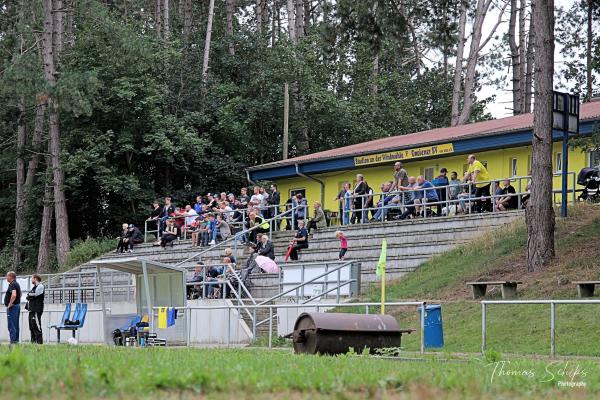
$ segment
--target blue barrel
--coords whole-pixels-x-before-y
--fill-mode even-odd
[[[424,330],[424,346],[427,348],[440,348],[444,346],[443,330],[443,326],[441,310],[441,305],[437,304],[425,305]],[[422,307],[419,307],[419,318],[422,311]]]

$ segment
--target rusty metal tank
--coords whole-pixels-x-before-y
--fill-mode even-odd
[[[296,320],[292,336],[295,353],[320,354],[346,354],[352,347],[358,354],[367,348],[373,353],[378,349],[400,346],[402,333],[409,333],[413,330],[401,330],[395,318],[388,315],[366,315],[339,313],[302,313]]]

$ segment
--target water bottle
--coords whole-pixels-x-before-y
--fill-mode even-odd
[[[146,341],[145,337],[143,335],[140,339],[140,347],[145,347]]]

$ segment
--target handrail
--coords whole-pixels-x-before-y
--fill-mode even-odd
[[[496,305],[505,304],[520,305],[543,304],[550,304],[550,356],[555,357],[555,336],[556,338],[555,330],[556,321],[555,306],[557,304],[600,304],[600,300],[589,299],[591,300],[579,299],[581,300],[485,300],[480,302],[482,309],[482,323],[481,328],[482,335],[481,350],[482,354],[485,354],[486,348],[486,305]]]
[[[244,230],[233,235],[227,239],[197,253],[176,264],[175,263],[175,268],[179,266],[205,254],[233,241],[237,241],[239,237],[260,228],[263,224],[268,223],[270,224],[271,222],[282,219],[282,217],[291,212],[296,210],[301,207],[304,209],[305,205],[293,207],[274,217],[270,219],[264,221],[260,224],[246,230]]]
[[[355,261],[347,261],[342,264],[317,276],[294,287],[278,294],[272,297],[257,304],[258,305],[264,305],[270,302],[283,297],[285,295],[294,291],[296,291],[302,287],[319,279],[331,273],[336,272],[344,267],[351,265]]]

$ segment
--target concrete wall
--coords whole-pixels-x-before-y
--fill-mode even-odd
[[[226,309],[214,309],[212,310],[191,310],[190,315],[190,324],[191,328],[190,341],[193,345],[212,344],[226,344],[229,329],[230,341],[231,344],[237,344],[248,343],[251,339],[252,333],[248,328],[246,324],[239,316],[238,312],[234,310],[229,311]],[[188,302],[188,306],[219,306],[232,305],[231,300],[194,300]]]
[[[90,303],[88,306],[88,312],[86,316],[84,327],[78,330],[77,335],[79,343],[104,343],[103,333],[106,329],[103,329],[101,305],[96,303]],[[47,304],[42,315],[42,326],[44,342],[56,342],[57,339],[56,330],[50,330],[47,326],[59,323],[63,314],[65,308],[65,304]],[[135,303],[131,302],[110,303],[110,311],[109,315],[115,317],[119,315],[130,315],[135,313],[136,308]],[[30,342],[30,334],[28,322],[28,313],[24,308],[24,303],[21,307],[20,330],[20,341],[25,342]],[[6,310],[3,306],[0,310],[0,343],[7,343],[9,340],[6,315]],[[117,318],[113,318],[111,323],[111,317],[107,323],[106,331],[111,331],[117,328],[121,322]],[[61,334],[61,341],[64,341],[71,336],[71,332],[63,331]]]

